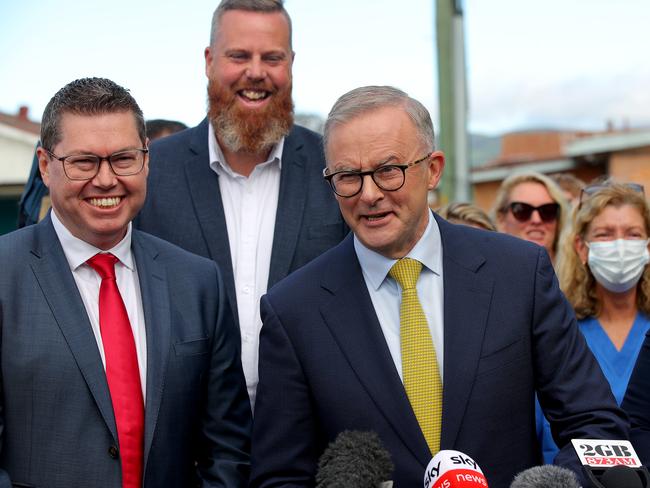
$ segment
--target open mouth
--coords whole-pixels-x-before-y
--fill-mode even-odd
[[[383,213],[379,213],[371,215],[366,215],[365,218],[370,222],[374,222],[379,221],[385,218],[389,213],[390,212],[385,212]]]
[[[101,208],[110,208],[115,207],[119,205],[122,199],[121,197],[105,197],[101,198],[90,198],[87,200],[90,205]]]
[[[267,98],[271,95],[271,92],[265,90],[249,89],[238,90],[237,94],[241,97],[249,101],[259,101],[263,100]]]

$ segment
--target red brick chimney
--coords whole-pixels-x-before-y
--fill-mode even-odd
[[[28,117],[29,107],[24,105],[23,105],[19,107],[18,118],[22,120],[29,120]]]

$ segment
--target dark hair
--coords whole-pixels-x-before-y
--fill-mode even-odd
[[[139,136],[144,146],[146,138],[144,117],[142,111],[128,90],[108,79],[92,77],[79,79],[67,84],[56,93],[48,103],[44,111],[41,124],[41,143],[44,148],[51,151],[53,147],[61,141],[60,122],[63,114],[68,113],[79,115],[95,115],[122,112],[131,112],[134,116]]]
[[[216,39],[222,16],[229,10],[240,10],[253,12],[270,13],[281,12],[287,20],[289,32],[289,46],[291,49],[292,43],[292,24],[291,19],[283,4],[283,0],[222,0],[213,15],[212,20],[210,38],[210,46],[213,45]]]
[[[187,129],[187,125],[181,122],[163,119],[153,119],[146,121],[146,136],[150,141],[178,132],[182,130]]]

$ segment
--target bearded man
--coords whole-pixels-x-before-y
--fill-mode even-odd
[[[271,285],[341,241],[348,231],[335,201],[321,175],[325,166],[320,135],[293,124],[293,105],[291,97],[293,53],[291,39],[291,20],[281,0],[223,0],[213,15],[210,43],[205,52],[209,107],[208,117],[195,127],[152,144],[148,196],[136,224],[139,228],[217,262],[221,268],[229,301],[238,317],[242,342],[242,361],[251,403],[254,404],[258,375],[258,345],[260,328],[259,299]]]

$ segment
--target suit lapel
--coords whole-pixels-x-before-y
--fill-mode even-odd
[[[295,128],[290,135],[286,138],[283,150],[281,176],[273,242],[268,284],[269,288],[289,273],[292,260],[302,222],[304,212],[306,193],[303,188],[305,184],[305,156],[302,152],[303,143],[295,134]]]
[[[453,447],[461,425],[477,369],[492,295],[493,281],[480,276],[478,271],[485,261],[475,248],[470,248],[459,229],[437,218],[441,234],[443,251],[444,315],[444,373],[442,431],[441,445],[442,449]]]
[[[48,215],[35,229],[35,246],[31,251],[30,266],[37,280],[55,320],[63,335],[84,379],[116,444],[117,442],[117,432],[111,399],[101,358],[87,313],[61,245]]]
[[[161,402],[170,347],[171,316],[167,275],[165,267],[157,261],[158,251],[152,244],[144,239],[143,235],[136,230],[132,232],[132,246],[140,283],[142,302],[145,319],[147,350],[147,379],[145,417],[144,451],[145,467],[151,447]]]
[[[336,248],[340,255],[332,260],[331,272],[323,278],[322,285],[332,296],[321,308],[321,313],[351,367],[381,412],[407,447],[425,467],[431,457],[428,447],[420,429],[391,356],[371,301],[353,245],[351,234]]]
[[[226,221],[220,192],[218,176],[209,166],[210,159],[208,147],[208,122],[205,118],[202,123],[195,128],[190,144],[191,157],[185,162],[186,180],[196,216],[207,246],[211,259],[218,263],[223,277],[231,307],[236,318],[237,314],[234,278]]]

